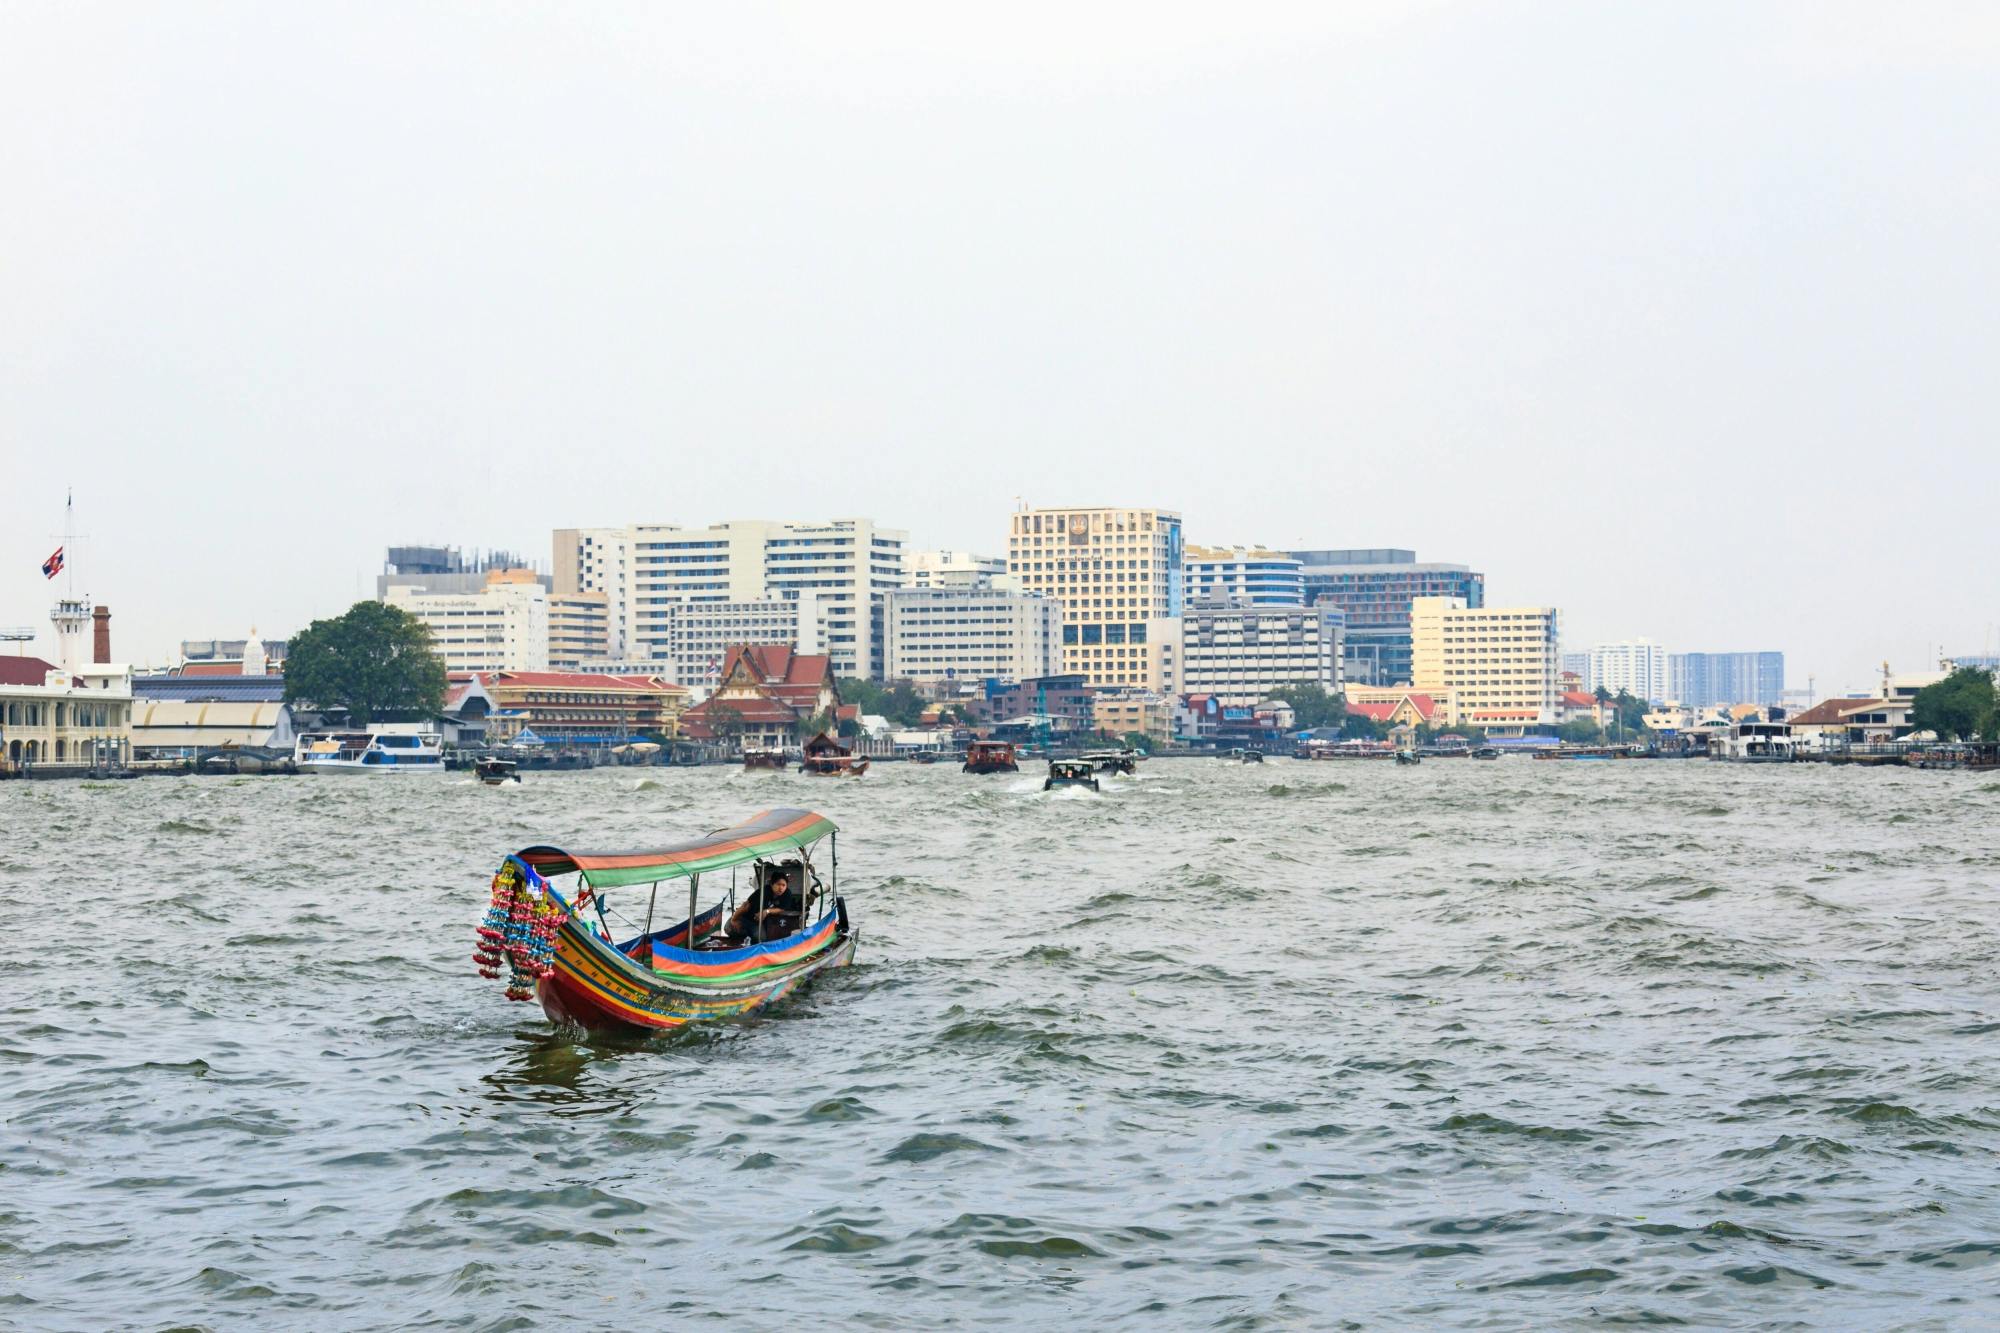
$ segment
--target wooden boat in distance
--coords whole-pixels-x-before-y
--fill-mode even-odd
[[[748,771],[788,771],[788,761],[783,752],[774,750],[745,750],[743,756],[743,770]]]
[[[962,772],[970,774],[1017,773],[1019,769],[1015,748],[1011,743],[995,741],[972,741],[969,746],[962,767]]]
[[[483,976],[507,976],[509,999],[537,998],[551,1020],[599,1031],[651,1034],[750,1012],[783,997],[820,972],[851,963],[858,939],[837,889],[837,829],[830,820],[809,810],[785,808],[765,811],[738,825],[648,851],[574,852],[551,846],[528,847],[506,858],[492,880],[492,900],[475,955]],[[736,904],[763,896],[781,873],[790,886],[784,895],[771,895],[773,937],[754,925],[744,940],[725,935]],[[656,912],[686,882],[687,916],[655,930]],[[606,898],[617,899],[619,916],[645,919],[640,933],[617,944]]]
[[[867,756],[855,756],[850,749],[822,732],[804,744],[800,768],[802,773],[812,776],[862,776],[867,772],[869,764]]]
[[[1091,764],[1099,772],[1135,775],[1140,756],[1136,750],[1125,749],[1117,751],[1106,751],[1084,755],[1084,761]]]

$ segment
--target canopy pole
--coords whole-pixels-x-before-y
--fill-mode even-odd
[[[657,880],[652,883],[647,915],[644,927],[644,936],[649,942],[648,946],[650,951],[650,939],[654,918],[654,911],[659,885]]]
[[[698,887],[700,875],[698,873],[690,875],[689,908],[684,946],[691,951],[695,946],[695,922]]]

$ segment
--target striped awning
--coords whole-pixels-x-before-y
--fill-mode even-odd
[[[530,847],[517,853],[519,859],[546,877],[580,871],[588,884],[599,888],[676,879],[734,866],[809,846],[837,830],[832,821],[814,812],[793,808],[781,808],[763,812],[740,824],[714,832],[701,838],[648,851],[610,852],[574,852],[551,846]]]

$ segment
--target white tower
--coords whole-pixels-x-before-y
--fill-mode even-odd
[[[242,653],[241,674],[245,676],[263,676],[268,674],[266,652],[253,625],[249,639],[246,642]]]
[[[65,597],[57,602],[51,614],[58,650],[58,663],[67,675],[76,676],[92,663],[91,632],[92,618],[88,600]]]

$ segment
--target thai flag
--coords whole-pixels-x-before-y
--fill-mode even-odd
[[[61,571],[64,565],[64,549],[59,546],[51,556],[42,563],[41,568],[45,578],[53,578]]]

